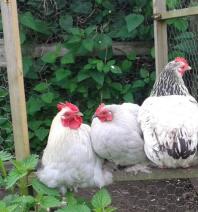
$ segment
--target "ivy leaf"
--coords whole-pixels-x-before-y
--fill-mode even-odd
[[[55,93],[49,92],[41,95],[41,99],[46,103],[52,103],[52,102],[54,98],[54,94]]]
[[[35,135],[37,136],[40,141],[43,141],[47,136],[49,132],[50,131],[44,128],[45,127],[41,127],[35,131]]]
[[[38,98],[30,97],[30,99],[29,99],[27,104],[28,108],[28,113],[32,115],[36,112],[40,111],[40,109],[41,109],[43,105],[42,101]]]
[[[122,91],[122,87],[121,83],[113,82],[115,83],[111,83],[111,87],[118,91]]]
[[[42,59],[43,62],[52,64],[55,63],[56,60],[58,56],[56,52],[48,52],[44,54],[41,59]]]
[[[133,14],[129,14],[129,15],[125,17],[125,19],[127,26],[128,32],[131,32],[139,26],[144,21],[144,17],[143,15]]]
[[[94,46],[94,42],[93,39],[88,38],[82,41],[82,43],[83,47],[87,50],[91,52],[92,51]]]
[[[69,52],[70,53],[67,53],[63,56],[61,60],[61,64],[71,64],[75,62],[74,59],[74,58],[73,54]]]
[[[95,209],[100,208],[102,209],[110,205],[111,203],[111,198],[107,190],[103,188],[97,192],[93,197],[91,201],[92,204]]]
[[[25,13],[20,16],[20,20],[21,24],[22,24],[27,27],[35,31],[39,32],[43,34],[49,35],[51,34],[48,26],[46,23],[34,17],[31,12],[27,12]]]
[[[96,40],[95,46],[96,44],[96,48],[103,49],[107,48],[111,46],[112,46],[112,40],[110,36],[103,34],[98,34],[96,37],[95,41]]]
[[[71,75],[71,71],[67,69],[59,68],[61,69],[58,69],[55,73],[57,82],[58,81],[60,81],[67,78],[67,77]]]
[[[104,81],[104,73],[98,72],[91,72],[90,76],[91,74],[91,76],[98,84],[103,85]]]
[[[77,81],[80,82],[90,77],[91,76],[87,73],[82,71],[80,71],[77,76]]]
[[[133,94],[130,92],[126,93],[123,97],[123,99],[127,102],[134,102]]]
[[[110,71],[113,73],[118,74],[122,73],[122,72],[119,66],[112,65],[111,67],[110,65]]]
[[[89,14],[91,12],[92,8],[92,3],[89,1],[79,0],[77,1],[73,1],[71,4],[70,9],[74,12],[78,14],[80,13],[81,14]]]
[[[133,88],[143,88],[145,86],[145,82],[142,80],[137,80],[133,82],[132,87]]]
[[[33,63],[31,58],[27,57],[23,57],[23,68],[24,76],[28,75],[26,74],[30,72],[31,68]]]
[[[42,196],[40,200],[40,204],[42,207],[48,209],[46,208],[57,207],[61,206],[61,201],[55,197],[51,196]]]
[[[64,15],[66,16],[61,16],[59,20],[59,23],[62,29],[64,29],[66,31],[73,26],[73,19],[71,15]]]
[[[50,188],[48,187],[37,179],[33,179],[31,184],[32,184],[33,189],[40,195],[46,195],[58,197],[60,196],[60,194],[56,189]]]
[[[167,24],[170,25],[172,25],[181,32],[185,32],[188,28],[188,22],[186,18],[180,18],[178,19],[173,19],[167,20]]]
[[[146,78],[149,77],[149,71],[147,69],[141,68],[140,71],[140,75],[142,78]]]
[[[48,89],[48,84],[43,82],[42,82],[38,84],[32,89],[38,92],[42,92],[40,93],[47,91]]]

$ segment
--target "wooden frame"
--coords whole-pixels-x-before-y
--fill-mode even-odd
[[[1,0],[1,10],[3,22],[4,38],[4,42],[6,62],[0,63],[3,66],[7,65],[7,69],[9,86],[10,100],[11,104],[12,118],[14,136],[16,159],[23,159],[29,155],[29,146],[28,133],[26,109],[25,98],[22,63],[19,34],[17,9],[16,0]],[[165,21],[167,19],[186,16],[187,15],[198,15],[198,7],[172,11],[166,11],[165,0],[153,0],[154,24],[155,47],[156,63],[156,71],[158,75],[168,60],[167,33],[167,27]],[[135,176],[125,172],[117,171],[115,173],[115,181],[136,180],[161,179],[168,178],[187,178],[198,177],[197,167],[193,167],[188,169],[164,169],[163,171],[160,169],[152,169],[152,174],[139,174]],[[54,46],[43,47],[43,52],[54,51]],[[34,53],[38,56],[43,54],[36,49]],[[119,46],[118,51],[124,47],[119,43],[114,44]],[[3,59],[4,52],[1,47],[0,55]],[[63,53],[68,49],[62,49]],[[149,44],[147,51],[149,50],[150,46]],[[135,44],[132,48],[136,48]],[[119,51],[115,54],[119,55]],[[129,47],[127,51],[131,50]]]
[[[17,7],[16,0],[1,0],[1,10],[3,25],[4,36],[5,52],[7,68],[8,79],[9,85],[9,91],[11,108],[12,116],[12,121],[14,138],[16,159],[20,160],[28,156],[30,151],[29,148],[28,132],[26,110],[25,95],[24,88],[23,73],[21,53],[20,40],[19,35],[18,20]]]

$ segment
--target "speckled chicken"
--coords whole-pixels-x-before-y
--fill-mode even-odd
[[[49,135],[47,145],[44,151],[42,159],[42,167],[37,171],[37,175],[40,180],[49,187],[55,188],[59,188],[62,194],[64,195],[67,189],[74,189],[85,187],[94,186],[101,187],[111,183],[112,181],[112,177],[111,173],[107,171],[102,168],[102,163],[101,159],[97,157],[91,146],[90,133],[90,127],[87,125],[82,123],[82,114],[79,110],[78,107],[70,103],[67,102],[58,104],[59,111],[53,119]]]
[[[156,81],[150,96],[144,102],[140,109],[138,118],[143,132],[145,142],[144,147],[145,152],[148,158],[158,166],[162,168],[169,167],[167,168],[188,167],[197,162],[198,127],[198,105],[196,100],[190,95],[188,90],[184,83],[182,77],[186,71],[191,69],[186,60],[178,57],[173,61],[169,62]]]

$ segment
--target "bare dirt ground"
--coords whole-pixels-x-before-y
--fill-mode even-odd
[[[198,196],[190,180],[187,179],[183,180],[177,180],[143,181],[123,182],[117,183],[112,185],[108,187],[108,191],[111,193],[113,201],[112,205],[118,209],[118,212],[198,212]],[[87,190],[83,190],[78,193],[88,198],[97,190],[94,189]]]

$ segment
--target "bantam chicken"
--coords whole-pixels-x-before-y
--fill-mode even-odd
[[[149,171],[147,165],[142,165],[145,161],[147,164],[147,159],[143,149],[144,143],[143,144],[142,134],[137,118],[139,107],[138,105],[130,103],[124,103],[120,105],[113,104],[111,105],[106,105],[102,103],[97,109],[94,115],[91,126],[91,138],[93,147],[95,151],[100,157],[112,162],[118,167],[122,166],[126,166],[124,171],[130,172],[134,172],[135,174],[139,171],[148,173]]]
[[[92,186],[102,187],[103,186],[112,183],[112,174],[102,168],[102,163],[101,159],[97,157],[91,146],[90,133],[90,128],[87,124],[82,124],[82,114],[79,110],[78,107],[70,103],[67,102],[58,104],[59,111],[53,119],[49,135],[47,145],[44,151],[42,159],[42,167],[37,171],[37,175],[41,182],[52,188],[59,188],[63,196],[67,189],[74,190],[80,187],[81,188]]]
[[[188,90],[184,83],[182,77],[186,71],[191,69],[186,60],[178,57],[173,61],[169,62],[156,81],[150,96],[146,99],[141,107],[140,107],[138,119],[140,123],[143,133],[145,142],[144,147],[145,152],[148,158],[158,166],[162,168],[167,168],[188,167],[195,163],[197,159],[196,155],[197,151],[198,137],[198,105],[196,100],[190,95]]]

